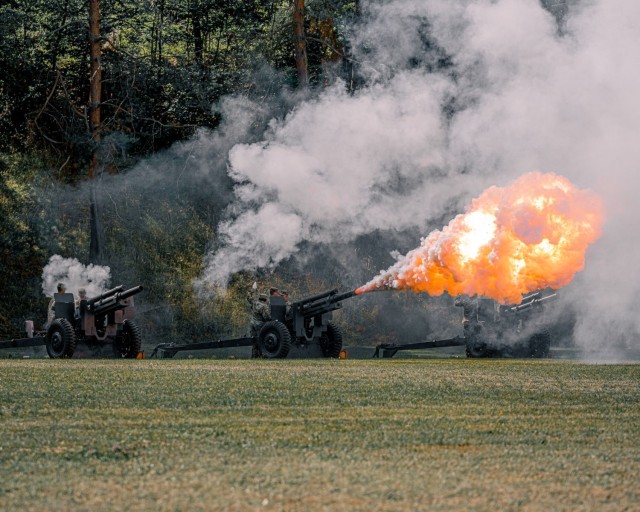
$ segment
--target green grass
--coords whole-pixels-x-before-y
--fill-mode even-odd
[[[640,510],[640,365],[589,365],[566,361],[430,359],[426,360],[178,360],[68,360],[0,360],[0,510],[389,510]]]

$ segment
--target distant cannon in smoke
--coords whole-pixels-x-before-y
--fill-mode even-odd
[[[337,289],[333,289],[295,302],[288,302],[285,297],[277,294],[259,296],[264,302],[267,312],[262,318],[254,320],[251,329],[251,335],[246,337],[187,344],[164,343],[156,346],[152,354],[162,358],[170,358],[180,351],[187,351],[247,346],[253,346],[253,357],[276,358],[286,358],[292,349],[305,357],[314,357],[319,347],[319,356],[338,358],[342,350],[342,331],[332,320],[332,313],[342,307],[342,301],[357,295],[355,290],[339,294]]]
[[[79,343],[94,347],[112,343],[114,355],[121,358],[136,358],[141,348],[141,336],[138,326],[132,321],[135,311],[133,296],[141,292],[144,287],[138,286],[125,290],[121,285],[87,300],[82,300],[76,305],[73,294],[69,293],[54,293],[54,303],[55,318],[45,331],[34,336],[31,322],[27,322],[26,337],[0,342],[0,349],[30,347],[46,345],[47,352],[51,358],[72,358]]]
[[[382,350],[382,357],[391,357],[401,350],[411,350],[444,347],[465,346],[466,356],[472,358],[505,357],[522,357],[541,358],[548,357],[551,343],[551,336],[545,312],[545,306],[558,297],[556,293],[539,291],[524,297],[520,304],[502,305],[492,299],[476,297],[472,298],[458,297],[454,304],[463,309],[463,335],[448,339],[406,344],[385,343],[377,346],[373,357],[379,357]]]

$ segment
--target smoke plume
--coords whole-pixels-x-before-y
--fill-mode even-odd
[[[640,216],[636,196],[638,181],[640,110],[640,33],[634,23],[640,16],[640,4],[634,0],[567,1],[555,14],[534,0],[395,0],[364,4],[361,19],[351,32],[351,48],[365,86],[350,95],[342,82],[299,104],[286,117],[274,119],[260,142],[236,145],[229,153],[229,176],[235,181],[234,198],[206,264],[203,279],[224,285],[235,271],[272,267],[319,244],[350,243],[373,233],[415,232],[416,245],[445,211],[458,211],[489,185],[503,185],[532,170],[562,174],[579,187],[592,189],[603,198],[607,219],[602,239],[588,251],[585,271],[565,295],[574,300],[580,313],[576,333],[579,344],[607,346],[613,339],[636,345],[640,322],[621,305],[635,303],[640,297],[640,280],[629,272],[629,262],[640,254],[640,238],[631,235]]]
[[[422,240],[421,246],[404,256],[399,255],[395,264],[359,289],[357,293],[387,289],[407,289],[435,296],[447,292],[451,295],[479,295],[492,298],[502,303],[519,303],[523,295],[549,287],[557,289],[571,283],[576,273],[584,269],[586,249],[600,236],[602,221],[602,207],[599,199],[590,192],[578,190],[566,179],[557,175],[532,172],[523,176],[507,187],[491,187],[474,200],[465,213],[457,216],[441,231],[435,230]]]
[[[108,266],[94,265],[95,264],[84,265],[74,258],[64,258],[59,255],[54,255],[49,260],[42,273],[42,289],[44,294],[48,297],[52,297],[57,290],[57,283],[63,283],[66,287],[67,293],[72,293],[77,296],[79,288],[85,288],[88,297],[90,298],[98,295],[107,289],[110,279],[110,269]]]

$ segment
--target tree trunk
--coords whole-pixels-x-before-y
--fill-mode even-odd
[[[90,85],[89,108],[89,122],[94,149],[88,173],[89,180],[94,180],[100,172],[101,164],[98,157],[98,146],[101,139],[101,110],[100,112],[102,79],[101,58],[100,23],[100,9],[99,0],[90,0],[89,7],[89,32],[90,54]],[[91,183],[90,210],[90,239],[89,258],[93,263],[101,259],[102,248],[101,239],[102,231],[97,207],[95,183]]]
[[[191,9],[192,26],[194,45],[194,54],[196,63],[201,69],[204,65],[204,43],[201,19],[202,13],[197,4],[192,4]]]
[[[54,41],[52,45],[51,55],[50,59],[52,72],[55,72],[57,68],[57,62],[60,49],[60,45],[63,35],[63,30],[58,30],[55,37]],[[63,27],[67,24],[68,16],[69,5],[67,0],[62,7],[62,11],[61,18],[59,22],[59,26]]]
[[[306,86],[308,82],[308,69],[305,32],[305,11],[304,0],[293,0],[293,15],[295,54],[296,67],[298,75],[299,86]]]
[[[163,47],[163,34],[164,18],[165,4],[164,0],[160,0],[156,5],[154,12],[153,22],[152,24],[150,49],[151,53],[150,58],[152,67],[155,68],[161,66]]]

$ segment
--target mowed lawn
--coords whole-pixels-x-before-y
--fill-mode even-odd
[[[292,510],[399,511],[430,510],[640,510],[640,365],[589,365],[563,360],[478,360],[456,359],[366,360],[68,360],[5,360],[0,360],[0,510]]]

